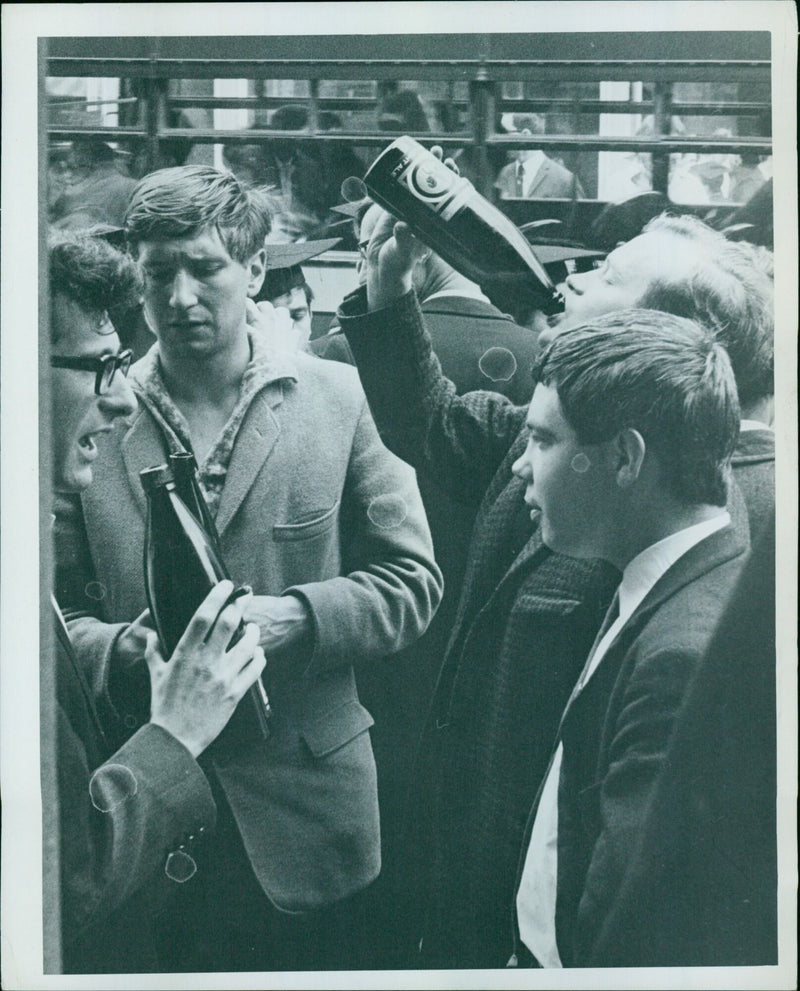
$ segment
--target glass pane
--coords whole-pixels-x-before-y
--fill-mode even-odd
[[[620,202],[638,194],[652,189],[652,157],[649,153],[605,152],[598,153],[598,186],[597,195],[598,199],[611,202]]]

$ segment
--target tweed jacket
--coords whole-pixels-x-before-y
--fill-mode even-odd
[[[138,730],[119,750],[112,754],[92,701],[90,691],[60,616],[56,616],[57,747],[62,931],[62,968],[64,973],[137,972],[154,970],[156,962],[148,897],[157,894],[158,886],[169,886],[165,873],[166,858],[186,840],[214,827],[216,811],[207,779],[187,749],[162,728],[149,724]]]
[[[513,475],[510,467],[525,447],[524,410],[496,393],[474,392],[461,397],[443,376],[412,293],[383,310],[367,314],[363,289],[346,299],[339,314],[377,422],[391,448],[439,480],[451,497],[477,509],[462,594],[420,752],[418,800],[410,816],[418,842],[420,860],[413,945],[423,936],[423,965],[456,967],[503,966],[508,956],[509,910],[513,894],[516,863],[526,817],[544,771],[561,713],[620,577],[606,565],[551,554],[523,502],[524,483]]]
[[[278,595],[290,590],[306,602],[313,621],[313,647],[288,652],[268,664],[265,679],[274,710],[271,739],[213,753],[213,767],[232,810],[252,868],[266,894],[279,909],[304,910],[328,904],[364,888],[380,868],[379,831],[374,761],[367,731],[373,721],[356,693],[353,665],[396,651],[423,633],[441,596],[441,576],[433,560],[430,536],[413,472],[381,444],[354,370],[307,355],[275,354],[272,380],[254,397],[236,437],[216,519],[224,557],[234,580],[251,584],[256,594]],[[137,473],[143,468],[165,460],[167,442],[156,415],[141,400],[126,429],[112,434],[98,461],[93,484],[82,497],[83,522],[59,526],[56,555],[65,554],[56,577],[73,617],[69,627],[79,653],[89,664],[98,692],[109,689],[109,662],[116,635],[146,606],[142,577],[145,501]],[[71,560],[80,574],[88,557],[93,568],[92,603],[69,575]],[[122,711],[122,720],[135,722],[138,713]]]
[[[702,540],[670,567],[632,614],[581,691],[576,687],[564,712],[558,736],[564,747],[558,789],[558,864],[556,930],[560,958],[565,967],[609,964],[678,966],[695,962],[686,956],[686,947],[676,940],[661,959],[648,956],[647,944],[638,941],[634,952],[628,946],[626,932],[619,931],[609,959],[602,959],[594,948],[605,921],[615,909],[624,873],[643,827],[659,777],[665,766],[670,742],[687,689],[704,656],[739,577],[748,547],[746,536],[731,525]],[[538,803],[537,797],[521,849],[520,868],[523,864]]]
[[[574,185],[578,199],[585,195],[581,185],[572,172],[549,157],[545,156],[524,198],[572,198]],[[516,198],[516,161],[503,166],[494,184],[502,199]]]

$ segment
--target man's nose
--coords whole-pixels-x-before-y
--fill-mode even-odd
[[[99,398],[99,406],[103,413],[111,418],[127,416],[133,413],[137,407],[137,399],[126,377],[119,370],[115,375],[108,391]]]
[[[170,299],[170,306],[177,309],[186,309],[197,303],[197,295],[195,283],[187,271],[178,271],[174,277],[172,283]]]
[[[532,478],[532,470],[525,452],[513,464],[511,470],[514,475],[526,481],[530,481]]]
[[[591,277],[592,272],[586,272],[582,273],[571,273],[565,281],[569,290],[576,294],[580,294],[583,293],[587,279]]]

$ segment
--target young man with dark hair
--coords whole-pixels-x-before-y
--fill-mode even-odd
[[[274,713],[270,740],[209,761],[221,820],[216,837],[197,854],[201,868],[181,912],[197,926],[175,940],[174,968],[200,970],[334,969],[358,964],[360,893],[376,878],[380,865],[377,789],[368,729],[373,721],[358,699],[352,665],[397,651],[423,632],[441,598],[441,582],[413,471],[385,449],[378,436],[354,370],[298,352],[276,351],[248,321],[261,322],[253,299],[263,283],[268,214],[234,176],[205,167],[185,166],[153,173],[142,180],[132,196],[126,220],[128,238],[144,278],[144,310],[158,342],[130,372],[139,405],[122,437],[113,440],[95,486],[83,499],[84,525],[71,538],[95,566],[93,578],[110,591],[99,605],[78,592],[70,605],[80,613],[70,625],[74,637],[116,696],[118,710],[135,721],[137,696],[132,687],[142,646],[119,632],[145,605],[141,569],[145,506],[137,473],[174,450],[192,450],[230,574],[255,588],[245,616],[257,623],[270,664],[266,679]]]
[[[687,689],[705,654],[738,579],[748,546],[746,537],[731,526],[726,506],[728,469],[738,434],[739,411],[735,383],[727,354],[708,331],[690,321],[654,311],[622,311],[559,335],[539,359],[534,371],[537,383],[526,419],[528,445],[512,469],[526,484],[525,498],[549,548],[571,556],[606,560],[623,573],[618,593],[564,711],[548,769],[531,815],[517,897],[518,959],[535,967],[607,965],[594,946],[620,896],[622,879],[667,761],[670,742]],[[650,956],[646,940],[626,944],[629,934],[620,929],[611,952],[615,965],[684,966],[708,961],[694,957],[692,945],[679,939]],[[674,903],[669,879],[664,879],[664,902]]]
[[[144,971],[156,966],[151,924],[153,909],[145,900],[163,874],[183,882],[195,868],[192,853],[193,840],[215,824],[216,810],[208,782],[196,759],[223,729],[241,697],[263,670],[265,662],[254,623],[239,644],[225,651],[242,613],[241,605],[224,606],[233,584],[224,581],[211,592],[194,617],[167,665],[150,630],[143,648],[151,678],[148,721],[117,751],[95,706],[82,655],[76,653],[55,600],[56,761],[60,841],[59,852],[63,973]],[[81,235],[59,235],[50,240],[51,422],[53,487],[57,497],[75,496],[91,484],[100,437],[135,410],[136,399],[126,380],[131,352],[119,352],[119,340],[106,312],[112,304],[138,295],[139,283],[133,263],[101,240]]]

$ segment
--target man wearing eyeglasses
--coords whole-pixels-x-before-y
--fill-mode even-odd
[[[168,664],[158,651],[154,632],[147,633],[144,653],[150,672],[150,719],[116,752],[94,702],[89,676],[75,651],[55,599],[57,723],[56,729],[62,941],[62,971],[70,973],[144,971],[157,966],[149,923],[153,910],[143,901],[159,876],[185,882],[196,869],[192,854],[193,839],[215,825],[216,811],[209,784],[196,759],[222,730],[238,701],[266,665],[254,623],[239,644],[226,653],[226,646],[242,615],[243,605],[225,605],[233,583],[218,584],[198,610]],[[55,236],[50,244],[51,416],[53,487],[62,505],[89,486],[99,451],[97,439],[136,409],[136,399],[126,380],[132,352],[122,350],[107,308],[138,299],[138,278],[131,262],[100,239],[77,234]]]

